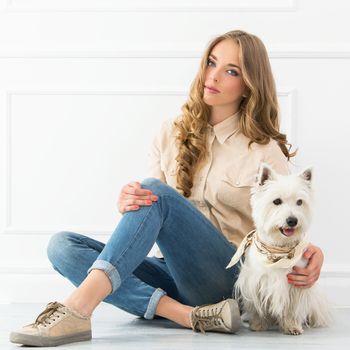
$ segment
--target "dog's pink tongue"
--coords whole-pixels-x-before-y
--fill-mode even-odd
[[[286,236],[290,236],[293,235],[294,231],[294,229],[292,228],[286,228],[284,229],[283,230],[283,231]]]

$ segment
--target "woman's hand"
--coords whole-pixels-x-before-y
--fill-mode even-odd
[[[123,214],[128,211],[138,210],[140,205],[152,205],[152,201],[158,200],[158,197],[156,195],[152,195],[152,191],[146,189],[142,189],[140,183],[136,181],[133,181],[122,187],[121,193],[120,193],[117,205],[118,205],[118,209],[121,214]]]
[[[293,269],[294,272],[287,275],[288,279],[288,283],[292,284],[296,288],[310,288],[318,279],[320,275],[321,268],[323,263],[324,257],[322,250],[318,247],[313,245],[310,243],[306,251],[304,252],[303,257],[309,260],[307,266],[304,268],[294,266]]]

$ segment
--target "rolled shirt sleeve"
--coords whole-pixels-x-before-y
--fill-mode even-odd
[[[154,137],[149,150],[148,155],[147,176],[157,178],[166,183],[166,181],[164,173],[161,168],[161,161],[160,142],[163,129],[163,127],[161,127],[155,137]]]

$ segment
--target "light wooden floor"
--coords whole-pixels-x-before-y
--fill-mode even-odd
[[[127,349],[145,350],[150,349],[180,349],[184,350],[191,349],[216,349],[220,350],[231,349],[329,349],[350,349],[350,309],[336,309],[334,323],[330,328],[318,329],[306,329],[303,335],[297,336],[288,336],[280,333],[276,330],[256,333],[250,331],[245,324],[238,334],[227,334],[208,332],[204,335],[182,327],[170,321],[161,319],[151,320],[142,319],[127,313],[108,304],[102,303],[95,311],[92,318],[92,327],[93,337],[91,341],[70,344],[58,347],[62,349],[73,349],[77,350],[90,349],[106,350]],[[0,305],[0,350],[23,348],[23,346],[10,343],[8,339],[10,331],[33,322],[38,314],[45,308],[46,304],[12,304],[8,305]]]

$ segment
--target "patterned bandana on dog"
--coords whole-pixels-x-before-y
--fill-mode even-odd
[[[287,248],[270,246],[260,240],[257,234],[255,229],[248,233],[241,243],[236,252],[229,263],[226,267],[226,269],[236,264],[241,258],[245,253],[247,249],[253,242],[258,252],[262,254],[266,255],[265,265],[269,267],[284,268],[289,268],[295,265],[301,258],[305,250],[310,243],[304,240],[300,242],[295,246],[291,248],[285,247]]]

